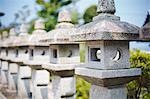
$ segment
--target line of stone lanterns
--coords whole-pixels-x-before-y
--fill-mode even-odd
[[[8,33],[4,32],[1,36],[0,48],[1,76],[1,87],[6,89],[7,92],[16,94],[19,99],[75,99],[76,89],[76,82],[75,75],[78,75],[84,79],[92,84],[90,92],[90,99],[127,99],[127,94],[125,88],[125,84],[137,78],[141,73],[141,69],[130,69],[129,54],[129,41],[134,41],[139,40],[139,31],[140,29],[136,26],[125,22],[121,22],[119,17],[114,15],[115,11],[115,7],[114,0],[99,0],[98,5],[98,10],[99,15],[93,18],[93,21],[85,25],[81,26],[77,28],[71,23],[71,17],[68,11],[63,11],[59,13],[58,19],[58,23],[55,29],[47,33],[44,29],[44,25],[43,20],[40,19],[35,22],[35,29],[31,36],[27,32],[26,24],[22,24],[20,28],[20,32],[19,36],[16,36],[15,30],[11,28],[8,39]],[[86,44],[85,51],[86,52],[85,56],[85,63],[80,64],[80,54],[79,45],[83,42]],[[149,27],[150,26],[146,25],[146,32],[149,32]]]

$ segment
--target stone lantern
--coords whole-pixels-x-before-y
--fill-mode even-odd
[[[129,59],[130,55],[129,54],[129,41],[139,40],[139,29],[137,26],[130,24],[129,23],[120,21],[120,17],[114,15],[115,11],[116,11],[115,7],[114,0],[98,0],[98,6],[97,11],[99,14],[95,18],[94,16],[93,21],[78,28],[77,34],[74,34],[71,36],[73,41],[81,41],[86,42],[86,47],[85,62],[84,67],[80,67],[76,68],[75,73],[83,78],[92,84],[90,92],[90,99],[100,99],[98,98],[105,99],[127,99],[127,96],[125,88],[125,84],[137,78],[141,73],[141,69],[136,69],[138,68],[131,69],[129,68],[130,64]]]
[[[140,34],[140,38],[144,39],[148,39],[149,41],[150,37],[150,21],[148,21],[141,29]],[[150,10],[148,15],[150,16]]]
[[[16,93],[17,89],[17,80],[16,82],[17,79],[18,65],[10,61],[16,57],[16,52],[15,54],[16,49],[17,48],[13,46],[13,43],[16,38],[17,38],[16,33],[14,28],[12,28],[11,30],[10,28],[9,36],[7,44],[8,48],[8,53],[7,57],[8,67],[8,90],[6,91],[13,93],[17,94]]]
[[[30,68],[27,66],[23,64],[23,61],[28,59],[29,55],[27,43],[27,41],[29,37],[28,33],[27,32],[27,28],[26,24],[22,24],[20,28],[20,33],[18,37],[14,40],[13,45],[15,48],[16,46],[16,52],[15,50],[16,56],[16,57],[12,59],[11,58],[11,62],[16,63],[18,66],[18,83],[17,81],[18,85],[18,95],[20,99],[26,98],[27,99],[31,98],[30,89],[31,72],[31,68]]]
[[[76,87],[74,73],[75,66],[80,63],[79,44],[80,43],[75,42],[71,42],[70,39],[71,34],[75,33],[76,29],[74,25],[71,23],[71,19],[70,15],[68,11],[63,11],[59,13],[58,20],[59,23],[57,24],[55,29],[47,33],[49,34],[45,35],[44,35],[43,39],[40,40],[43,42],[49,43],[50,53],[50,62],[46,64],[45,63],[42,67],[48,70],[51,74],[52,86],[53,98],[56,99],[60,99],[64,98],[75,99]]]
[[[8,72],[8,63],[6,57],[7,59],[8,53],[7,43],[8,41],[8,32],[4,31],[2,35],[3,39],[2,38],[3,42],[2,40],[1,53],[1,82],[3,87],[8,87],[8,78],[7,80]]]
[[[42,64],[50,62],[49,61],[49,46],[48,44],[39,42],[40,38],[41,40],[42,35],[46,34],[47,32],[43,29],[45,29],[45,27],[44,23],[42,19],[40,19],[35,22],[35,26],[34,27],[35,29],[29,39],[27,45],[28,43],[29,49],[29,59],[25,61],[24,60],[24,65],[28,66],[30,67],[32,71],[31,84],[31,89],[30,89],[32,93],[32,99],[48,99],[48,86],[50,77],[49,76],[49,72],[46,70],[42,70]]]
[[[2,50],[2,44],[3,42],[2,37],[2,33],[0,33],[0,87],[1,85],[1,72],[2,62],[2,58],[1,54]]]

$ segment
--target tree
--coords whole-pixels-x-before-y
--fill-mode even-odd
[[[39,11],[38,12],[38,16],[41,17],[46,20],[45,24],[46,28],[47,31],[51,30],[52,28],[53,30],[57,22],[57,20],[59,9],[70,4],[74,2],[74,0],[51,0],[47,1],[43,0],[36,0],[37,5],[38,4],[43,8]]]
[[[128,93],[128,98],[131,99],[150,99],[150,54],[144,53],[145,52],[141,52],[138,50],[136,51],[131,51],[131,59],[130,57],[131,67],[134,68],[141,68],[142,70],[142,74],[138,79],[131,82],[127,85]]]
[[[97,15],[97,14],[96,10],[97,12],[97,6],[95,5],[93,5],[88,8],[86,10],[83,16],[84,22],[87,23],[91,22],[93,17]]]

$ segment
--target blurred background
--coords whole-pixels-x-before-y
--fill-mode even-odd
[[[23,23],[27,23],[29,26],[29,33],[31,34],[33,30],[34,30],[33,25],[36,19],[40,18],[44,19],[47,31],[54,29],[57,22],[57,16],[59,11],[65,9],[69,10],[72,16],[72,20],[75,25],[78,26],[85,24],[92,21],[92,18],[97,15],[96,10],[97,0],[0,0],[0,32],[7,30],[7,31],[14,26],[19,34],[19,26]],[[130,43],[131,55],[130,61],[131,63],[131,67],[135,67],[142,68],[142,74],[140,78],[136,81],[131,82],[127,85],[128,93],[128,98],[131,99],[150,99],[150,42],[132,42]],[[141,27],[147,23],[150,22],[150,0],[115,0],[116,8],[116,15],[121,17],[121,20],[124,21],[134,24],[140,27]],[[76,96],[77,94],[77,99],[88,99],[89,97],[89,92],[90,84],[89,84],[83,80],[81,78],[77,77],[77,89]],[[82,59],[82,54],[81,57]]]
[[[29,33],[32,33],[33,29],[33,24],[35,20],[39,18],[43,18],[45,20],[46,26],[46,30],[48,31],[52,30],[55,26],[57,21],[57,17],[59,10],[65,9],[69,10],[72,15],[72,19],[74,24],[81,25],[89,22],[92,21],[93,16],[97,16],[96,9],[96,5],[98,1],[99,0],[0,0],[0,27],[1,31],[3,30],[7,30],[14,26],[19,28],[20,24],[23,23],[28,23],[29,25]],[[134,24],[140,27],[150,20],[150,14],[149,16],[150,6],[150,0],[115,0],[116,8],[117,12],[116,13],[117,16],[120,16],[122,21],[126,21],[130,23]],[[150,43],[148,42],[131,42],[130,45],[130,49],[139,49],[141,50],[149,53],[150,49]]]

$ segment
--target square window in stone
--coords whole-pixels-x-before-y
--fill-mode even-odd
[[[53,58],[57,58],[57,49],[53,49],[53,53],[52,51],[53,55]]]
[[[17,58],[19,54],[19,50],[17,48],[16,50],[15,54],[16,52],[16,56]]]
[[[6,56],[8,56],[8,49],[6,49]]]
[[[32,49],[30,49],[30,58],[32,61],[34,54],[34,50]]]
[[[90,59],[90,61],[100,62],[101,61],[100,56],[101,58],[101,49],[99,48],[89,48],[90,53],[89,51]]]

